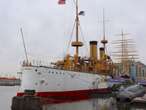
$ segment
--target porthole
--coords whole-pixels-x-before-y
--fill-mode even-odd
[[[39,72],[38,71],[38,75],[41,75],[43,73]]]
[[[40,84],[44,84],[45,82],[45,80],[40,80]]]
[[[37,81],[35,84],[36,85],[38,85]]]

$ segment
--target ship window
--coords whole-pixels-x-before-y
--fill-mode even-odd
[[[41,75],[43,73],[39,72],[38,71],[38,75]]]
[[[45,83],[45,80],[41,80],[40,83],[41,84]]]
[[[58,72],[55,73],[58,74]]]
[[[38,85],[37,81],[35,84],[36,85]]]
[[[37,72],[37,69],[34,70]]]
[[[53,70],[52,73],[54,73]]]

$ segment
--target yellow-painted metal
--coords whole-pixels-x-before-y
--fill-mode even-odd
[[[72,41],[72,46],[77,47],[79,47],[83,46],[83,43],[78,41],[74,41],[73,43]]]
[[[76,65],[78,62],[78,56],[76,55],[74,55],[74,64]]]
[[[73,57],[68,54],[66,56],[64,59],[65,60],[59,61],[56,63],[56,67],[60,68],[60,69],[62,68],[66,70],[76,71],[85,72],[95,73],[102,74],[107,74],[105,75],[111,74],[111,71],[113,71],[113,67],[114,67],[111,61],[111,59],[109,59],[105,53],[105,52],[104,48],[100,48],[100,59],[97,59],[97,42],[94,41],[90,42],[90,57],[88,58],[78,57],[78,56],[76,53]]]
[[[70,55],[68,54],[67,53],[65,60],[64,69],[70,69],[71,65]]]
[[[105,60],[106,59],[105,57],[106,55],[105,54],[105,50],[102,46],[100,49],[100,60]]]
[[[96,61],[97,59],[97,41],[90,41],[90,57],[91,59]]]

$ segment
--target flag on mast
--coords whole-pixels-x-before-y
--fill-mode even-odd
[[[66,0],[59,0],[58,3],[60,5],[64,5],[66,2]]]
[[[81,11],[80,10],[79,15],[85,16],[85,11]]]

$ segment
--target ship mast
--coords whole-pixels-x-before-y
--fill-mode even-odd
[[[79,22],[78,9],[78,0],[76,0],[76,42],[78,42],[79,38],[78,40],[79,35],[79,31],[78,28]],[[76,46],[76,53],[77,57],[79,53],[79,48],[80,47]]]
[[[72,46],[75,47],[76,51],[75,49],[75,55],[78,62],[79,51],[79,47],[83,46],[83,43],[79,41],[79,11],[78,4],[78,0],[76,0],[76,20],[75,18],[76,26],[76,40],[72,42]]]
[[[26,63],[27,65],[29,61],[28,58],[27,51],[25,43],[24,36],[22,28],[20,28],[20,30],[22,38],[23,45],[25,54],[26,59]]]
[[[105,13],[103,8],[103,40],[102,38],[101,42],[103,45],[105,51],[106,48],[106,44],[109,42],[104,38],[106,37],[105,28]]]
[[[137,52],[134,47],[135,47],[135,41],[134,43],[133,39],[129,39],[125,37],[130,34],[128,33],[124,33],[123,29],[121,32],[122,33],[117,36],[121,36],[121,39],[119,40],[115,40],[117,41],[113,42],[113,45],[114,43],[117,49],[118,50],[112,53],[114,53],[113,55],[118,62],[119,60],[119,72],[124,74],[124,73],[129,75],[130,71],[129,67],[131,62],[134,58],[134,60],[137,59],[137,55],[136,52]],[[131,59],[132,57],[132,60]]]

